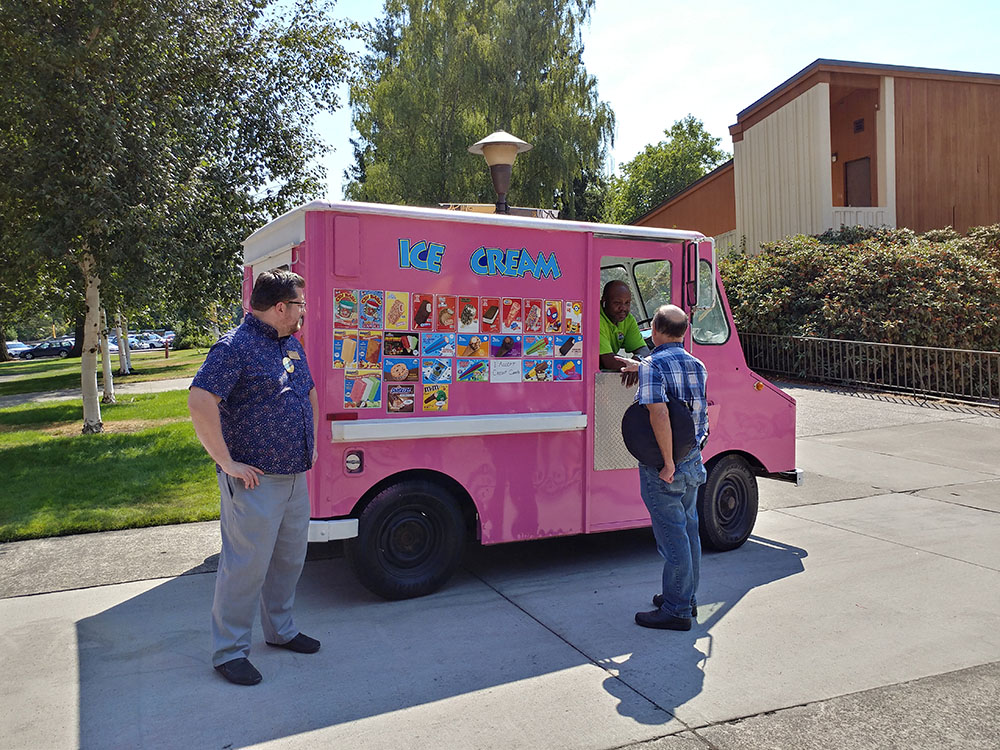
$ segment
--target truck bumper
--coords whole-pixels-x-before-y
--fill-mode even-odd
[[[803,470],[796,468],[790,471],[767,473],[760,474],[761,477],[792,483],[800,487],[803,483]]]
[[[308,542],[325,542],[340,539],[355,538],[358,534],[358,519],[341,519],[339,520],[311,520],[309,525]]]

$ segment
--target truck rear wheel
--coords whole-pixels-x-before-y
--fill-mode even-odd
[[[723,551],[734,549],[742,545],[750,535],[755,524],[758,508],[758,491],[756,478],[745,459],[737,455],[728,455],[709,465],[707,482],[699,489],[698,506],[700,534],[704,545],[712,549]]]
[[[389,600],[397,600],[422,596],[436,591],[449,579],[460,562],[465,543],[465,529],[461,512],[453,496],[441,486],[422,480],[408,480],[393,485],[379,492],[360,515],[358,536],[345,543],[345,555],[361,583],[372,592]]]

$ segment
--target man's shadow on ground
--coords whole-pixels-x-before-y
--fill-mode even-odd
[[[378,716],[382,728],[393,727],[406,709],[462,696],[469,699],[502,685],[522,684],[544,692],[533,679],[597,663],[611,672],[603,687],[618,699],[617,711],[644,724],[668,724],[674,709],[701,691],[703,655],[694,645],[750,589],[801,571],[805,552],[754,538],[738,551],[705,557],[701,623],[690,634],[649,632],[633,624],[632,613],[642,607],[660,580],[658,559],[649,529],[470,549],[465,570],[434,596],[387,603],[360,587],[342,559],[312,550],[300,583],[296,608],[299,627],[325,644],[318,654],[306,656],[264,646],[258,624],[255,628],[251,657],[266,679],[251,689],[230,685],[213,673],[210,665],[209,620],[214,584],[213,574],[182,575],[162,583],[136,582],[132,597],[77,622],[80,747],[216,747],[250,745],[341,725],[349,737],[356,722]],[[107,592],[117,600],[122,589]]]
[[[702,692],[705,666],[712,657],[712,630],[751,590],[802,572],[806,550],[754,535],[739,550],[703,553],[698,617],[690,632],[650,630],[634,625],[634,612],[652,610],[651,596],[660,588],[662,564],[649,528],[605,534],[483,549],[472,555],[471,571],[538,620],[545,623],[609,673],[603,687],[618,700],[617,711],[642,723],[663,724],[683,705]],[[523,559],[505,548],[522,546],[527,556]]]

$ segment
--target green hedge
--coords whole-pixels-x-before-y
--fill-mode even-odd
[[[972,229],[964,237],[949,227],[919,235],[907,229],[849,227],[815,236],[800,235],[763,246],[758,256],[732,255],[720,260],[720,269],[737,327],[745,332],[818,337],[997,351],[1000,346],[1000,224]]]

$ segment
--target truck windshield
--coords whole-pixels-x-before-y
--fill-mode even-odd
[[[703,345],[716,345],[725,343],[728,339],[730,334],[730,327],[723,308],[720,291],[717,287],[713,307],[705,309],[693,309],[691,317],[691,327],[693,340],[697,343]],[[699,263],[699,297],[703,300],[711,299],[712,285],[715,281],[712,267],[707,261],[703,260]]]

